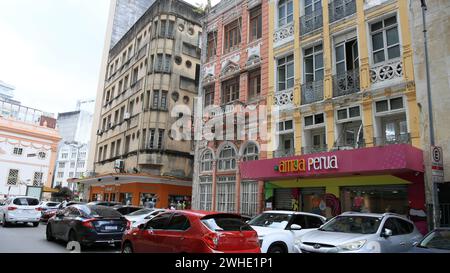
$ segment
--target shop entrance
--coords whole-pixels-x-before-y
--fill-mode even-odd
[[[446,183],[438,184],[439,195],[438,197],[440,205],[441,217],[441,227],[450,227],[450,183],[448,182]]]
[[[408,187],[405,185],[401,185],[397,186],[369,186],[347,187],[341,187],[341,204],[344,212],[347,211],[351,211],[367,213],[383,213],[388,212],[397,213],[403,215],[409,215]]]
[[[300,191],[300,210],[303,212],[307,212],[325,216],[327,215],[326,210],[327,209],[325,196],[326,192],[326,188],[301,188]]]

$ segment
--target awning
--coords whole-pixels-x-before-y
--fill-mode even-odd
[[[59,190],[48,187],[44,187],[43,190],[44,193],[55,193],[59,192]]]

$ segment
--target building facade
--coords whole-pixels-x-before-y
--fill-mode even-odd
[[[191,140],[177,141],[176,131],[171,127],[183,114],[178,109],[192,109],[198,86],[200,67],[200,48],[201,26],[199,20],[201,13],[194,7],[182,1],[156,1],[109,52],[103,92],[100,98],[101,104],[97,123],[94,151],[94,174],[80,182],[90,187],[90,199],[108,200],[139,205],[143,199],[158,195],[161,201],[156,206],[166,204],[173,200],[191,202],[191,194],[185,194],[185,187],[191,188],[193,171],[192,166],[193,157]],[[104,190],[107,179],[111,174],[129,174],[130,176],[117,176],[113,183],[121,186],[131,184],[138,186],[131,194],[124,186],[112,195]],[[179,183],[172,187],[172,194],[164,190],[167,183]],[[147,179],[137,181],[131,178],[137,174]],[[151,190],[147,189],[149,185],[157,185]],[[178,187],[180,191],[173,190]]]
[[[220,1],[216,6],[210,8],[204,20],[203,42],[202,79],[202,86],[199,93],[201,104],[199,108],[203,118],[218,120],[215,140],[202,139],[197,142],[193,193],[195,208],[203,210],[211,210],[225,212],[240,213],[244,215],[253,216],[261,211],[263,184],[253,180],[245,180],[241,178],[239,162],[243,161],[256,160],[266,156],[260,145],[264,143],[256,131],[253,138],[249,135],[249,112],[242,116],[241,123],[246,126],[241,130],[235,128],[237,116],[250,106],[258,109],[259,105],[266,105],[267,91],[269,86],[268,79],[269,34],[268,29],[269,24],[268,9],[269,1],[228,1]],[[218,113],[213,118],[208,118],[209,113]],[[221,135],[218,131],[219,127],[225,130]],[[238,138],[238,133],[243,133],[244,137]],[[202,137],[208,133],[201,131]],[[231,123],[226,123],[225,119],[231,120]]]
[[[26,195],[28,186],[44,187],[44,191],[48,191],[52,185],[53,173],[56,161],[58,144],[61,139],[56,129],[56,120],[44,112],[34,109],[4,101],[0,101],[0,188],[0,198],[4,198],[11,195]]]
[[[450,136],[450,126],[446,118],[448,115],[448,108],[447,106],[450,102],[450,83],[449,81],[450,69],[448,57],[450,54],[450,34],[448,30],[450,26],[448,15],[450,11],[450,2],[446,1],[442,1],[428,0],[426,15],[427,41],[429,54],[431,91],[434,120],[435,144],[443,148],[444,176],[441,180],[445,183],[437,183],[438,189],[437,200],[440,205],[440,218],[442,226],[450,226],[450,182]],[[420,1],[412,1],[410,5],[410,17],[413,40],[415,76],[417,92],[417,102],[419,103],[421,136],[424,152],[424,162],[426,169],[426,184],[427,204],[433,204],[433,187],[431,173],[430,139],[429,124],[426,68],[425,60],[422,10]]]
[[[419,109],[417,104],[408,1],[304,0],[298,1],[281,0],[270,1],[269,16],[269,49],[269,91],[268,98],[270,143],[274,153],[268,153],[268,160],[241,163],[243,178],[264,180],[265,209],[291,209],[317,213],[330,217],[345,211],[395,212],[413,217],[422,230],[426,231],[423,155],[420,136]]]

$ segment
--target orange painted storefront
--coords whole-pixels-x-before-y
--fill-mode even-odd
[[[169,196],[185,196],[191,198],[192,194],[192,186],[182,186],[166,184],[158,183],[160,184],[152,183],[127,183],[125,184],[112,185],[96,186],[92,186],[90,189],[90,200],[94,200],[96,195],[105,196],[103,195],[108,194],[110,199],[108,201],[122,202],[124,200],[120,200],[121,194],[132,194],[132,205],[139,206],[141,201],[141,194],[155,194],[159,196],[159,199],[155,207],[162,208],[169,208]],[[114,200],[110,200],[113,193],[115,196]]]

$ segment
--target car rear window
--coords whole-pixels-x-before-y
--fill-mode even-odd
[[[55,207],[59,205],[59,203],[47,203],[47,206],[50,207]]]
[[[209,229],[213,231],[252,231],[253,229],[248,224],[244,222],[240,216],[224,214],[225,215],[210,215],[205,217],[201,219],[201,222]]]
[[[151,209],[142,209],[137,211],[136,211],[128,215],[131,216],[136,216],[145,215],[150,213],[155,210]]]
[[[78,206],[80,207],[76,207],[81,210],[80,211],[87,216],[97,218],[97,217],[106,218],[119,218],[123,216],[120,213],[113,209],[109,207],[97,206]]]
[[[14,205],[23,206],[38,206],[40,201],[34,198],[15,198],[13,202]]]

